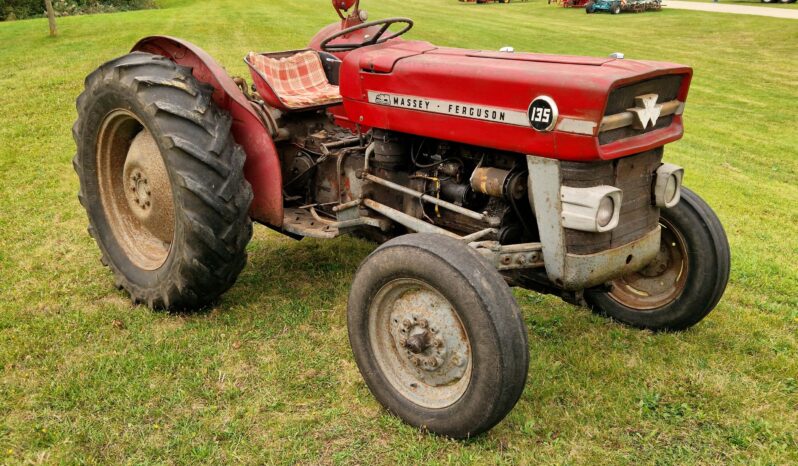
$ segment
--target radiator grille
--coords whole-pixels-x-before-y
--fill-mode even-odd
[[[657,94],[659,104],[677,99],[683,79],[683,75],[671,75],[656,78],[625,86],[611,92],[604,115],[608,116],[624,112],[628,109],[636,107],[635,97],[647,94]],[[618,128],[600,133],[598,138],[601,145],[667,127],[673,122],[673,114],[659,118],[656,125],[645,130],[640,130],[629,127]]]
[[[660,166],[664,149],[660,148],[632,156],[606,162],[592,163],[561,162],[562,185],[579,188],[606,185],[617,187],[623,191],[623,197],[618,226],[610,232],[598,233],[585,232],[565,229],[566,248],[568,252],[574,254],[590,254],[621,246],[638,239],[657,227],[659,219],[659,210],[652,202],[652,183],[655,171]]]

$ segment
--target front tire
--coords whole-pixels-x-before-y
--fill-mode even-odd
[[[86,78],[85,90],[77,100],[78,119],[72,131],[78,149],[73,164],[80,181],[79,199],[89,217],[89,232],[100,248],[102,262],[113,271],[117,287],[126,290],[134,303],[143,303],[152,308],[183,309],[197,308],[212,302],[233,284],[246,262],[245,248],[252,235],[252,226],[248,214],[253,192],[243,176],[244,152],[231,138],[231,116],[218,109],[212,99],[213,89],[194,78],[190,69],[157,55],[135,52],[104,64]]]
[[[683,188],[681,200],[676,206],[661,211],[662,240],[660,252],[655,260],[644,269],[614,281],[610,290],[600,289],[585,290],[585,299],[594,311],[634,327],[655,330],[683,330],[696,324],[714,309],[724,292],[728,281],[730,269],[730,250],[725,232],[715,213],[700,197],[687,188]]]
[[[510,289],[496,270],[473,249],[455,239],[433,234],[411,234],[394,239],[381,246],[362,263],[355,276],[348,302],[348,324],[350,341],[357,364],[372,393],[385,408],[412,425],[452,438],[467,438],[486,431],[503,419],[516,403],[524,388],[528,365],[528,350],[525,324]]]

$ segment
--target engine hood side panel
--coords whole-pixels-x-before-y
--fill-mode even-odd
[[[691,71],[688,67],[666,63],[522,53],[503,53],[434,47],[425,42],[403,42],[355,50],[346,57],[341,72],[341,90],[346,110],[352,120],[364,125],[486,147],[561,159],[585,161],[619,157],[655,147],[679,138],[682,133],[681,116],[676,116],[668,127],[603,146],[599,144],[597,134],[611,91],[622,86],[661,75],[682,74],[686,76],[679,94],[681,100],[685,99]],[[553,132],[537,132],[521,117],[527,114],[531,101],[540,96],[547,96],[556,101],[560,117]],[[496,110],[506,113],[506,119],[482,118],[484,114]]]

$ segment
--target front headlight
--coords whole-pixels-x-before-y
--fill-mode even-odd
[[[562,226],[571,229],[592,232],[602,232],[612,230],[618,225],[622,196],[622,190],[611,186],[600,186],[588,188],[577,188],[561,186]]]
[[[672,164],[664,163],[656,171],[654,186],[653,190],[654,194],[654,202],[656,206],[663,208],[669,208],[675,206],[680,201],[682,180],[684,172],[683,168]]]
[[[597,217],[598,227],[605,227],[609,224],[613,217],[615,212],[615,204],[612,197],[606,196],[600,201]]]

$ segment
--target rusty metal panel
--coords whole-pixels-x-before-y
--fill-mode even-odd
[[[660,249],[661,228],[658,224],[654,229],[634,241],[615,248],[588,255],[566,254],[565,259],[564,274],[561,279],[561,286],[567,290],[574,291],[596,286],[611,280],[639,270],[644,267],[655,258]]]
[[[482,241],[470,243],[470,246],[475,248],[481,254],[499,271],[517,270],[543,267],[542,248],[541,243],[529,243],[509,245],[502,245],[497,241]]]
[[[546,271],[550,280],[558,285],[562,285],[562,278],[566,272],[565,256],[566,250],[565,237],[560,218],[562,210],[560,197],[561,183],[561,162],[556,160],[528,155],[527,162],[529,173],[528,181],[530,202],[535,212]]]

